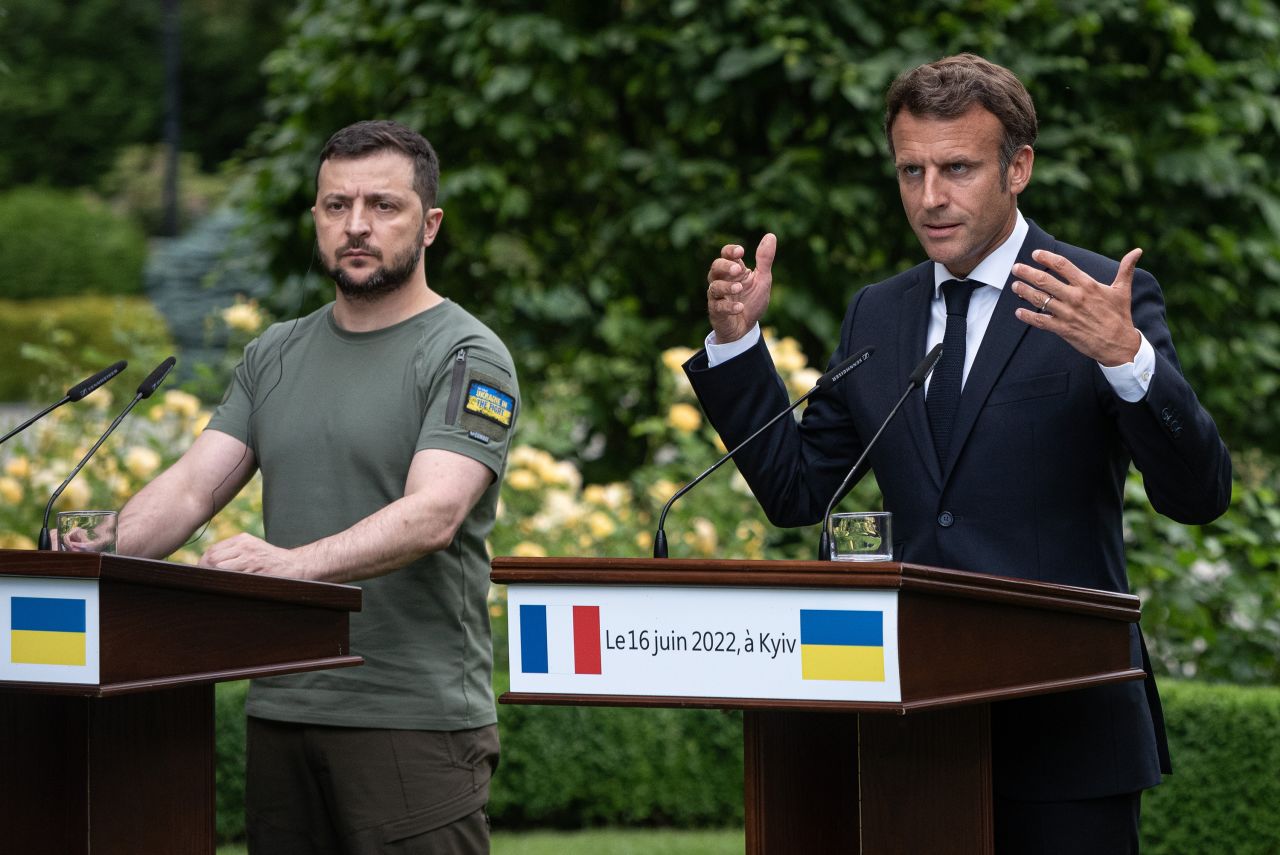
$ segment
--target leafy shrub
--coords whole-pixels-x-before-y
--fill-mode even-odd
[[[1280,684],[1280,472],[1273,460],[1257,454],[1234,455],[1235,480],[1231,504],[1225,515],[1208,526],[1182,526],[1154,512],[1142,492],[1140,476],[1132,473],[1126,491],[1127,556],[1133,589],[1143,600],[1142,623],[1156,671],[1183,677],[1238,683]]]
[[[245,835],[244,811],[246,734],[244,708],[249,681],[237,681],[217,685],[215,691],[215,748],[216,835],[219,842],[242,840]]]
[[[153,366],[147,365],[90,394],[81,403],[62,407],[0,448],[0,548],[33,549],[48,498],[121,408],[120,398],[132,395],[132,384],[113,394],[114,385],[140,377]],[[76,508],[118,509],[150,479],[175,461],[207,424],[210,415],[193,395],[170,388],[141,403],[64,491],[53,510]],[[193,565],[207,546],[245,530],[261,536],[261,481],[257,478],[171,558]]]
[[[26,186],[0,195],[0,233],[6,236],[0,244],[0,269],[7,271],[2,297],[14,299],[46,298],[55,296],[137,294],[142,290],[142,272],[147,248],[142,232],[128,220],[115,215],[101,203],[84,194]]]
[[[641,709],[586,707],[501,705],[498,712],[503,754],[492,787],[489,811],[495,825],[503,828],[542,827],[572,828],[605,825],[700,827],[728,827],[742,824],[742,715],[714,710]]]
[[[1143,798],[1143,852],[1153,855],[1185,855],[1189,853],[1232,853],[1236,855],[1265,855],[1276,852],[1280,836],[1280,814],[1274,808],[1280,801],[1280,744],[1275,735],[1280,729],[1280,689],[1166,681],[1162,688],[1175,773]]]
[[[138,297],[89,296],[20,301],[0,300],[0,401],[34,400],[52,397],[89,374],[123,358],[129,360],[132,370],[147,371],[173,350],[165,322],[146,299]],[[128,382],[127,376],[113,381],[112,387]]]
[[[502,758],[492,789],[490,812],[497,827],[622,825],[733,826],[743,822],[741,714],[707,710],[628,709],[499,705]],[[1163,690],[1175,773],[1143,798],[1143,851],[1163,855],[1205,852],[1272,853],[1280,836],[1280,816],[1272,808],[1280,798],[1280,745],[1273,736],[1280,727],[1280,690],[1166,680]],[[236,839],[243,833],[244,682],[218,686],[217,705],[218,830],[220,843]],[[504,689],[505,674],[497,673],[495,684]]]

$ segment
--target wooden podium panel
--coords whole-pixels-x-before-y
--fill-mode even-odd
[[[495,558],[491,579],[510,586],[508,602],[589,603],[598,591],[598,619],[607,642],[611,623],[620,612],[633,625],[663,626],[668,614],[645,608],[646,600],[669,607],[684,593],[703,602],[722,591],[726,608],[758,600],[762,590],[777,600],[779,613],[816,599],[787,592],[830,592],[830,601],[849,590],[883,591],[891,603],[884,612],[886,674],[897,675],[892,699],[870,699],[851,681],[847,696],[809,695],[800,682],[761,690],[747,674],[735,685],[725,685],[714,665],[704,674],[714,691],[688,692],[697,679],[671,677],[672,692],[650,671],[642,675],[647,692],[626,693],[627,661],[606,642],[601,672],[610,677],[526,677],[520,685],[540,685],[540,691],[509,691],[499,699],[508,703],[744,709],[744,798],[748,852],[755,855],[948,852],[960,855],[993,851],[989,702],[1143,678],[1129,662],[1130,627],[1141,615],[1137,598],[1129,595],[892,562],[875,563],[559,558]],[[512,629],[512,686],[517,686],[521,634]],[[794,667],[802,670],[803,643]],[[513,605],[508,619],[520,622]]]
[[[30,680],[11,679],[22,671],[10,637],[0,641],[10,661],[0,662],[9,678],[0,683],[0,850],[35,855],[138,855],[144,853],[211,855],[214,851],[214,682],[360,664],[349,648],[349,613],[361,607],[359,588],[238,573],[113,555],[0,550],[0,627],[11,628],[17,597],[66,598],[85,603],[85,665],[41,665]],[[60,682],[60,668],[71,676]]]

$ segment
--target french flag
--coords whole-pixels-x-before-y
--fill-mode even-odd
[[[540,605],[520,605],[521,673],[574,674],[601,674],[600,606]]]

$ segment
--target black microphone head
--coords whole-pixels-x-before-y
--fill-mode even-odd
[[[137,394],[141,399],[149,398],[161,384],[168,373],[176,363],[176,358],[171,355],[156,367],[142,382],[138,387]]]
[[[75,402],[80,400],[118,375],[127,367],[127,361],[121,360],[89,377],[67,390],[66,396],[70,401]]]
[[[815,382],[815,389],[823,390],[842,380],[845,376],[864,363],[874,352],[874,347],[868,346],[847,358],[824,374]]]
[[[936,364],[942,353],[943,346],[940,342],[927,354],[912,372],[909,379],[909,386],[912,388],[922,385],[925,380]]]

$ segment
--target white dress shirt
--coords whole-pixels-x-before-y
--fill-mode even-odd
[[[962,383],[967,379],[997,303],[1029,229],[1023,215],[1018,210],[1014,228],[1004,242],[984,258],[966,278],[980,281],[985,286],[974,290],[967,316],[965,361]],[[1139,349],[1134,361],[1113,367],[1099,365],[1107,381],[1122,400],[1135,403],[1145,396],[1155,372],[1155,358],[1153,348],[1139,330],[1141,340]],[[940,287],[943,282],[957,278],[941,263],[934,263],[934,288],[925,353],[943,340],[946,322],[946,308]],[[739,340],[726,344],[716,343],[714,330],[705,339],[709,367],[720,364],[748,350],[758,342],[761,333],[758,323]],[[926,379],[926,395],[929,383]]]

